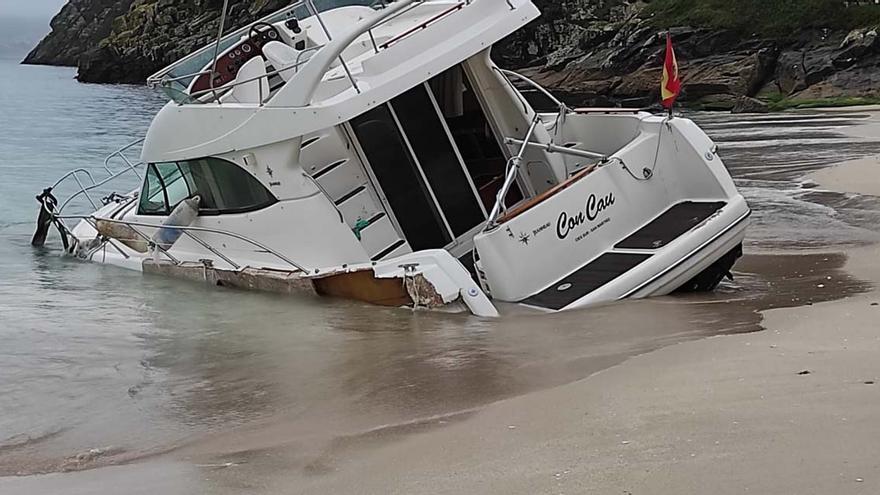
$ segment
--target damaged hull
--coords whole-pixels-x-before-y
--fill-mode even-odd
[[[258,22],[229,34],[151,76],[148,81],[173,99],[156,115],[142,143],[139,166],[121,149],[104,161],[109,177],[97,181],[90,172],[72,171],[44,192],[36,242],[42,242],[51,223],[60,231],[67,251],[82,259],[227,287],[291,294],[316,294],[390,306],[465,310],[479,316],[497,316],[496,302],[510,303],[546,311],[561,311],[624,298],[663,295],[678,289],[711,290],[737,259],[750,212],[708,137],[690,119],[654,115],[635,109],[572,109],[525,76],[498,68],[489,55],[492,46],[541,15],[530,0],[399,0],[381,8],[349,5],[318,12],[312,3],[290,5]],[[90,192],[125,173],[137,173],[142,187],[125,195],[110,194],[100,207]],[[83,216],[64,214],[72,199],[88,200],[95,213]],[[49,196],[64,180],[81,188],[60,204]],[[556,112],[538,112],[528,101],[537,91],[555,104]]]

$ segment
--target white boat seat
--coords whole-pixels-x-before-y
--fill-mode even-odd
[[[253,58],[241,66],[236,77],[230,98],[232,101],[245,104],[250,103],[261,104],[261,98],[266,99],[270,94],[266,68],[263,58],[258,56]],[[261,78],[257,80],[251,80],[258,77]],[[240,84],[241,81],[249,81]]]
[[[262,51],[266,58],[276,70],[284,69],[290,67],[290,68],[279,73],[282,79],[286,82],[292,78],[296,74],[296,69],[292,68],[297,62],[304,62],[305,58],[300,56],[301,52],[284,43],[277,41],[271,41],[263,46]]]

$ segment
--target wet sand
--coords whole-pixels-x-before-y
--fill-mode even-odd
[[[362,415],[338,417],[339,411],[290,412],[169,446],[169,452],[102,453],[71,468],[93,468],[109,463],[128,464],[74,472],[0,478],[0,493],[72,494],[87,493],[632,493],[877,493],[880,489],[880,421],[880,329],[880,294],[871,288],[880,283],[879,248],[858,245],[828,252],[774,253],[747,256],[737,268],[738,283],[709,296],[664,298],[606,306],[540,320],[546,343],[533,338],[540,317],[526,315],[469,331],[480,335],[480,344],[424,352],[420,347],[449,341],[423,339],[450,318],[421,315],[417,331],[391,354],[370,353],[369,340],[354,340],[340,365],[383,375],[375,377],[382,385],[354,402]],[[59,470],[59,461],[23,446],[0,451],[0,469],[9,474]],[[846,165],[820,172],[812,179],[823,189],[863,187],[864,165]],[[195,395],[187,401],[193,409],[224,409],[223,396]],[[405,359],[393,369],[373,368],[359,361],[365,356]],[[301,371],[296,366],[266,367],[267,383],[284,384],[282,375]],[[229,367],[209,382],[222,383],[241,373]],[[579,341],[590,342],[590,351],[570,352]],[[850,191],[880,195],[880,187]]]
[[[880,293],[874,292],[838,301],[764,312],[766,331],[754,334],[718,337],[676,345],[638,357],[579,382],[499,403],[460,423],[378,447],[365,460],[338,454],[339,469],[330,476],[296,479],[303,492],[330,492],[393,493],[636,493],[668,494],[699,493],[877,493],[880,489],[880,422],[880,328]],[[879,248],[850,249],[849,269],[880,283]]]
[[[630,358],[579,381],[450,414],[376,428],[324,442],[293,434],[292,424],[276,423],[231,431],[137,463],[62,474],[0,478],[0,493],[66,494],[125,493],[133,494],[338,493],[521,493],[525,494],[610,493],[634,494],[771,493],[825,494],[876,493],[880,490],[879,422],[880,412],[880,291],[862,292],[844,299],[763,311],[765,331],[751,332],[760,318],[747,322],[734,334],[684,342]],[[800,274],[790,270],[789,278],[805,282],[789,293],[783,282],[775,305],[792,306],[793,293],[820,302],[828,289],[848,291],[856,280],[838,272],[814,268],[841,263],[840,256],[816,254]],[[846,269],[880,284],[880,247],[849,248]],[[772,255],[747,260],[752,269],[788,271],[793,267]],[[719,295],[719,306],[731,305]]]
[[[830,168],[818,171],[811,174],[807,177],[818,184],[821,188],[833,191],[858,194],[877,195],[880,190],[880,155],[866,158],[845,162]]]

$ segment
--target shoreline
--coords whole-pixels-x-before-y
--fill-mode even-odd
[[[814,182],[823,189],[831,191],[844,193],[876,196],[880,195],[880,156],[869,157],[845,162],[809,174],[806,179]]]
[[[282,442],[267,448],[236,450],[187,448],[132,463],[66,473],[0,478],[0,493],[82,494],[99,492],[108,486],[125,487],[125,493],[239,493],[245,486],[259,493],[541,493],[649,493],[653,494],[752,493],[855,494],[880,492],[880,459],[875,455],[880,426],[874,419],[880,415],[880,332],[873,327],[880,316],[880,244],[847,249],[846,270],[874,283],[874,290],[837,300],[760,312],[762,331],[719,335],[670,345],[631,358],[575,382],[495,402],[458,417],[453,415],[338,439],[321,447]]]
[[[391,428],[360,437],[338,439],[325,448],[284,443],[270,448],[223,453],[183,449],[132,463],[67,473],[0,478],[0,493],[92,493],[110,486],[125,487],[125,493],[238,493],[249,489],[264,493],[669,493],[872,493],[880,490],[880,461],[876,456],[880,427],[874,420],[880,411],[880,331],[873,330],[880,315],[880,248],[880,244],[825,250],[799,250],[795,255],[845,253],[845,272],[874,285],[870,291],[813,304],[806,293],[800,306],[760,311],[760,331],[687,340],[643,353],[577,381],[500,400],[453,420],[444,417],[408,428]],[[874,157],[842,163],[805,176],[826,190],[880,196],[880,179],[864,180],[880,174],[880,159]],[[854,132],[880,134],[876,124],[867,124]],[[304,470],[290,467],[305,461]]]
[[[370,454],[370,462],[343,466],[336,478],[315,479],[305,492],[360,487],[371,493],[380,493],[384,476],[401,479],[396,488],[402,493],[420,492],[431,486],[430,493],[462,493],[475,486],[485,486],[498,493],[740,493],[745,490],[757,493],[875,493],[880,487],[875,443],[880,437],[880,427],[873,420],[880,411],[880,366],[875,358],[880,351],[880,332],[875,333],[874,323],[880,316],[880,292],[876,291],[836,301],[762,312],[764,332],[720,336],[672,345],[634,358],[580,381],[491,405],[468,421],[382,447]],[[848,269],[880,283],[880,269],[874,261],[880,254],[880,245],[849,249]],[[467,439],[480,438],[478,445]]]

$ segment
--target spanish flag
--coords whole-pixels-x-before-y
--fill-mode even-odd
[[[661,84],[661,94],[662,104],[666,109],[671,109],[681,90],[681,81],[679,77],[679,70],[670,35],[667,32],[666,41],[666,52]]]

